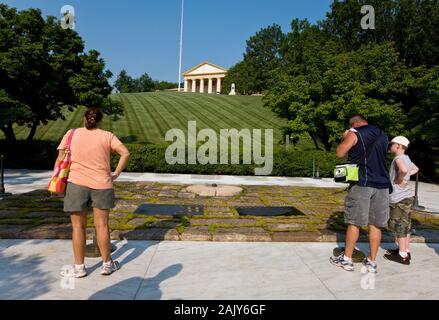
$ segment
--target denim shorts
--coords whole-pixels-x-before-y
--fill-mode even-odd
[[[369,187],[365,187],[354,185],[349,190],[345,200],[345,223],[361,227],[371,225],[381,228],[387,228],[389,217],[389,189],[380,189]]]
[[[87,187],[81,186],[68,182],[64,199],[64,212],[80,212],[89,207],[105,210],[109,209],[114,208],[115,204],[115,198],[114,189],[91,189]]]

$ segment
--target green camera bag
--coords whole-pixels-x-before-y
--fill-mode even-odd
[[[359,169],[358,165],[354,164],[340,164],[342,165],[337,165],[334,171],[334,178],[335,182],[348,183],[358,183],[359,181]]]
[[[359,183],[359,164],[342,164],[340,165],[336,165],[334,172],[334,181],[344,183]],[[378,137],[372,144],[368,146],[368,148],[364,150],[364,154],[358,162],[358,163],[362,163],[364,160],[364,165],[368,164],[367,163],[367,157],[370,151],[375,145],[379,139],[383,134],[381,129]],[[361,140],[363,141],[363,145],[364,147],[364,142],[362,137],[360,133],[358,132]]]

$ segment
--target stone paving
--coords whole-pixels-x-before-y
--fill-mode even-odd
[[[86,258],[85,262],[89,275],[81,279],[60,278],[59,272],[63,267],[72,263],[71,240],[0,240],[0,300],[31,299],[45,299],[68,300],[77,299],[104,300],[207,300],[269,300],[273,299],[290,300],[316,300],[419,299],[439,299],[439,244],[412,244],[413,261],[409,267],[385,260],[383,256],[385,249],[392,248],[393,244],[382,244],[378,257],[378,275],[365,273],[361,264],[355,264],[355,272],[347,272],[330,264],[329,258],[336,243],[273,243],[243,242],[235,243],[175,241],[113,241],[116,248],[112,258],[120,262],[122,268],[112,275],[105,277],[100,275],[101,258]],[[367,253],[367,244],[359,244],[359,248]]]
[[[323,188],[284,186],[261,186],[241,185],[242,192],[233,196],[221,196],[215,195],[203,196],[190,192],[189,185],[175,184],[165,184],[154,182],[117,182],[115,186],[117,199],[116,206],[110,213],[110,226],[112,239],[143,240],[200,241],[215,241],[220,242],[235,241],[258,242],[328,242],[343,241],[343,235],[346,227],[343,220],[343,202],[345,191],[339,188]],[[63,198],[53,197],[45,190],[37,190],[28,193],[10,196],[0,201],[0,238],[7,239],[71,239],[71,228],[68,215],[62,212]],[[439,216],[415,211],[413,217],[415,234],[412,242],[439,242]],[[203,206],[205,212],[201,215],[143,215],[135,212],[143,204],[153,204]],[[242,207],[290,207],[294,207],[296,215],[273,217],[249,216],[240,216],[235,208]],[[93,234],[93,219],[91,214],[88,219],[88,238],[91,239]],[[384,232],[383,241],[394,241],[390,233]],[[367,241],[366,230],[362,230],[360,241]]]

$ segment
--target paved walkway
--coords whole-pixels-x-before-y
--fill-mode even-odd
[[[59,240],[0,240],[0,299],[177,299],[279,299],[283,300],[306,299],[439,299],[439,245],[414,244],[412,248],[413,261],[411,266],[404,266],[384,260],[380,251],[378,275],[362,274],[360,264],[352,274],[333,266],[327,261],[335,244],[311,243],[231,243],[124,241],[116,243],[118,249],[112,256],[122,263],[122,269],[107,278],[99,275],[100,259],[87,259],[86,263],[90,273],[88,277],[70,282],[63,280],[58,274],[62,266],[72,262],[71,241]],[[366,249],[365,245],[359,245],[362,250]]]
[[[118,180],[122,182],[153,182],[175,184],[215,184],[239,185],[292,186],[315,187],[321,187],[336,188],[345,187],[345,185],[333,182],[333,179],[292,178],[286,177],[245,176],[208,175],[178,174],[137,173],[122,173]],[[53,172],[52,171],[30,170],[15,170],[7,169],[5,172],[5,185],[8,192],[17,193],[23,193],[23,190],[33,190],[37,187],[46,187],[49,180]]]
[[[206,175],[172,174],[139,173],[122,173],[118,181],[135,182],[152,182],[176,184],[210,184],[247,185],[280,186],[314,187],[335,188],[346,187],[346,185],[333,182],[333,179],[292,178],[288,177],[236,176],[218,176]],[[5,185],[6,191],[15,194],[28,192],[37,189],[45,189],[53,171],[23,170],[5,170]],[[439,212],[439,186],[431,184],[419,183],[419,203],[431,212]]]

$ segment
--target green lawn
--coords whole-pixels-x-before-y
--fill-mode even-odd
[[[286,121],[278,117],[262,105],[261,97],[247,96],[233,96],[198,94],[188,93],[160,92],[153,93],[115,94],[111,98],[123,102],[125,109],[125,116],[117,121],[111,121],[110,117],[105,117],[102,128],[113,132],[125,142],[130,143],[138,142],[163,143],[166,133],[169,129],[176,128],[182,129],[186,134],[188,121],[197,121],[197,130],[205,128],[213,128],[218,134],[220,129],[228,129],[235,128],[239,130],[245,128],[274,129],[274,142],[282,140],[281,128],[287,125]],[[37,140],[59,141],[64,133],[70,128],[81,126],[84,109],[80,108],[72,112],[65,111],[66,120],[51,121],[46,125],[38,128],[35,138]],[[18,139],[24,139],[29,131],[27,127],[16,127],[15,131]],[[0,134],[0,139],[4,137]]]

